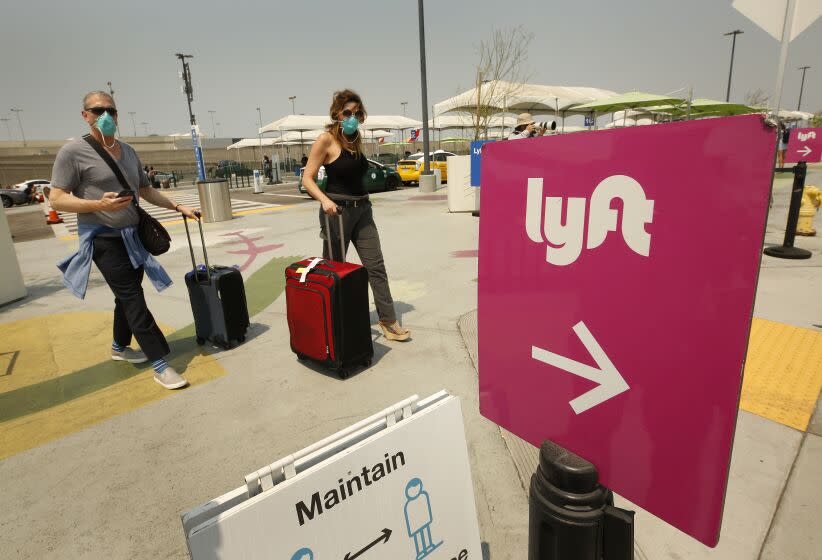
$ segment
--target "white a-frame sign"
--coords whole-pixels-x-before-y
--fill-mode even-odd
[[[428,398],[410,397],[317,443],[246,476],[246,484],[182,515],[182,523],[191,556],[194,560],[219,559],[334,560],[423,560],[478,559],[482,558],[474,497],[460,403],[458,399],[443,391]]]

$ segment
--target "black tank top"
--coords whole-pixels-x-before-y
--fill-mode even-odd
[[[367,158],[363,155],[357,156],[342,148],[340,156],[332,162],[325,165],[327,176],[327,184],[326,193],[330,195],[337,194],[351,196],[365,196],[367,192],[364,187],[363,179],[368,167]]]

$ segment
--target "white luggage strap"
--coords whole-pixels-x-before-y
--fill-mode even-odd
[[[305,283],[307,276],[311,270],[319,264],[325,262],[323,258],[313,258],[309,264],[303,268],[299,281],[301,283]]]

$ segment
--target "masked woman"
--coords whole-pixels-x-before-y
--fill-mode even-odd
[[[390,340],[404,341],[409,339],[410,331],[402,327],[397,320],[389,285],[378,233],[373,217],[372,207],[363,183],[364,176],[368,168],[367,160],[362,150],[362,139],[358,128],[366,118],[365,108],[358,94],[348,89],[334,93],[330,110],[331,123],[313,145],[303,176],[303,183],[310,195],[322,204],[320,215],[321,237],[332,242],[340,236],[338,220],[328,220],[332,231],[326,232],[324,215],[334,216],[342,212],[343,238],[346,249],[352,242],[367,272],[379,317],[379,326],[386,338]],[[327,177],[327,188],[324,194],[314,181],[321,165],[325,166]],[[323,257],[329,260],[328,244],[324,244]]]

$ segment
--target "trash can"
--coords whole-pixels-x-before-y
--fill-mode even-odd
[[[207,179],[198,181],[197,184],[200,202],[200,207],[204,221],[209,223],[214,222],[224,221],[232,219],[231,198],[230,198],[228,182],[222,178],[217,179]]]

